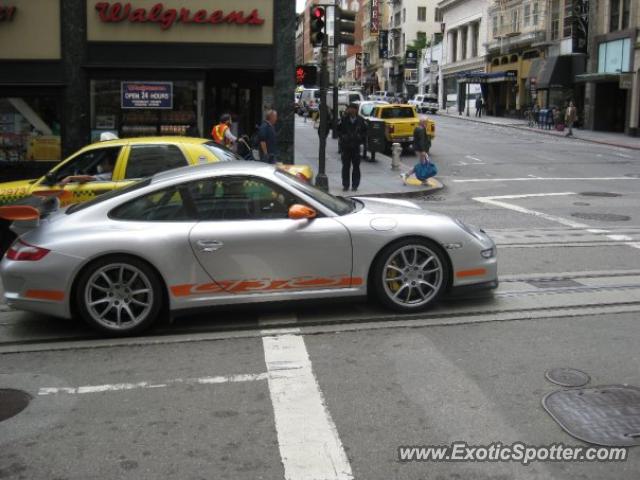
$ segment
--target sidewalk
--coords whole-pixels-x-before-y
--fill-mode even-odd
[[[338,152],[337,140],[328,135],[326,150],[326,172],[328,179],[330,193],[337,195],[344,195],[355,196],[359,195],[380,196],[417,196],[428,195],[445,187],[436,179],[429,179],[429,185],[423,187],[405,186],[399,175],[411,169],[415,162],[415,156],[409,155],[401,157],[401,166],[399,171],[391,170],[391,158],[380,153],[376,153],[376,162],[361,161],[361,182],[357,192],[343,192],[342,188],[341,171],[342,166]],[[295,125],[295,164],[309,164],[313,169],[315,176],[318,172],[318,150],[319,138],[318,133],[310,119],[306,124],[301,117],[296,116]]]
[[[547,135],[619,147],[640,150],[640,137],[631,137],[620,133],[586,130],[573,128],[573,137],[566,137],[566,132],[561,132],[554,130],[546,130],[535,127],[529,127],[526,120],[501,117],[485,116],[479,118],[472,115],[467,117],[465,112],[461,116],[456,113],[439,110],[438,115],[462,120],[520,129]]]

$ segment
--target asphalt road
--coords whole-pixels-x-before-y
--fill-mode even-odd
[[[447,189],[418,201],[423,206],[484,227],[499,244],[501,286],[491,294],[451,298],[423,316],[397,317],[364,302],[334,302],[225,309],[163,325],[144,337],[121,340],[99,339],[81,325],[5,309],[0,312],[0,388],[24,389],[34,397],[26,411],[0,424],[0,479],[340,479],[637,479],[640,475],[640,449],[630,448],[626,462],[536,462],[526,467],[517,462],[399,462],[398,446],[445,445],[461,440],[471,445],[508,444],[592,446],[566,434],[541,406],[541,397],[559,388],[543,376],[550,367],[573,367],[591,375],[590,386],[624,384],[640,386],[639,322],[640,296],[640,152],[436,116],[438,136],[431,151]]]

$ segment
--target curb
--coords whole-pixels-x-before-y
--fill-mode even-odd
[[[438,192],[442,191],[447,187],[435,177],[433,177],[428,180],[429,186],[428,188],[423,188],[416,190],[404,190],[396,192],[389,192],[365,194],[348,195],[355,197],[371,197],[376,198],[385,197],[406,198],[428,197]],[[411,186],[404,186],[407,187]]]
[[[527,127],[516,124],[508,124],[487,122],[459,116],[452,115],[445,113],[439,113],[440,116],[455,119],[482,124],[516,129],[524,131],[533,132],[557,138],[564,138],[568,140],[582,141],[585,142],[622,148],[633,150],[640,151],[640,146],[635,146],[616,143],[599,140],[589,139],[577,137],[568,137],[551,133],[541,129]]]

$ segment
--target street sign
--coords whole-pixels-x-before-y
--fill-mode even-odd
[[[380,22],[379,13],[380,15],[379,6],[379,0],[371,0],[370,13],[371,13],[370,20],[370,36],[378,36],[380,31]]]
[[[413,68],[417,67],[417,51],[411,50],[407,50],[405,54],[405,68]]]
[[[388,50],[388,30],[381,30],[378,39],[379,57],[383,59],[387,59],[389,51]]]

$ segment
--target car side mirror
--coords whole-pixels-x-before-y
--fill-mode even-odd
[[[43,183],[47,185],[52,186],[56,184],[57,177],[55,173],[53,172],[49,172],[45,175]]]
[[[318,213],[314,209],[304,205],[298,204],[294,204],[289,208],[288,215],[289,218],[294,220],[307,219],[312,219],[316,217]]]

